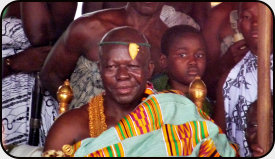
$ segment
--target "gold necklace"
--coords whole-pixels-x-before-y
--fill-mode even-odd
[[[88,110],[89,116],[89,126],[90,136],[92,137],[96,137],[100,135],[101,133],[107,129],[106,118],[105,118],[103,102],[103,94],[96,96],[93,98],[91,100],[89,104]]]

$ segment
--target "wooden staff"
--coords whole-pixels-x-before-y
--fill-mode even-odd
[[[271,25],[272,21],[271,17],[271,13],[268,7],[261,3],[259,3],[259,13],[258,22],[259,32],[258,55],[258,92],[257,111],[258,131],[257,129],[258,137],[258,143],[263,149],[265,154],[270,150],[271,146],[270,133],[271,129],[270,128],[271,122],[270,118],[271,112],[271,106],[270,71],[270,64],[271,42],[271,36],[273,36],[271,32]]]

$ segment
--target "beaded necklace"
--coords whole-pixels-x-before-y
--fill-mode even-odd
[[[100,135],[103,131],[107,130],[106,118],[105,118],[103,102],[103,94],[96,96],[93,98],[91,100],[89,104],[88,110],[89,116],[89,126],[90,136],[92,137],[96,137]]]

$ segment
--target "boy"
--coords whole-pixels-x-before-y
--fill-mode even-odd
[[[163,54],[161,58],[162,63],[167,66],[167,73],[152,80],[155,89],[159,91],[172,89],[180,91],[184,95],[188,96],[189,86],[196,76],[202,77],[204,73],[206,64],[206,47],[205,42],[202,35],[199,31],[192,27],[185,25],[179,25],[168,29],[164,34],[161,41],[161,49]],[[212,107],[207,99],[203,104],[203,109],[207,114],[211,116]]]

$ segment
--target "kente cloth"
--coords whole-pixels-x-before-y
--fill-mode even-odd
[[[18,73],[6,77],[2,79],[2,119],[3,131],[2,133],[5,145],[15,144],[13,145],[27,144],[28,140],[29,132],[29,123],[31,115],[32,94],[34,86],[34,78],[32,74]],[[24,32],[21,19],[11,17],[2,19],[2,58],[17,54],[21,52],[31,46],[29,41]],[[48,105],[41,108],[41,119],[42,121],[40,129],[40,140],[39,145],[43,145],[45,138],[46,133],[53,122],[54,114],[58,113],[51,111],[56,109],[48,101],[47,103]]]
[[[229,143],[225,134],[222,133],[220,128],[212,122],[208,116],[203,111],[198,109],[189,99],[181,95],[170,93],[160,93],[158,94],[150,95],[147,99],[137,106],[135,110],[127,115],[116,125],[103,132],[101,135],[96,138],[87,138],[77,143],[72,147],[76,151],[74,155],[76,157],[80,157],[87,156],[92,157],[115,156],[119,157],[134,156],[160,156],[206,156],[210,157],[219,156],[237,156],[237,146]]]
[[[81,56],[78,61],[75,69],[72,74],[70,78],[70,84],[73,90],[74,96],[74,97],[69,107],[70,109],[77,108],[89,102],[90,98],[95,96],[103,92],[104,90],[103,84],[102,81],[97,64],[96,62],[92,61],[89,60],[82,56]]]
[[[149,95],[157,93],[158,92],[154,89],[153,84],[148,81],[147,80],[146,88],[143,94],[140,102],[144,101]],[[89,120],[93,118],[90,116],[91,114],[95,114],[91,112],[90,111],[92,110],[88,109],[89,112]],[[95,136],[91,136],[90,134],[90,137],[96,137],[99,135]],[[99,134],[103,132],[102,130],[100,133],[99,131]],[[89,105],[90,108],[92,105]],[[94,97],[91,98],[92,101],[92,98],[96,98]],[[90,129],[89,131],[91,131]]]
[[[182,12],[176,11],[173,7],[168,5],[164,5],[161,12],[160,17],[160,18],[169,28],[174,26],[177,25],[189,25],[197,29],[198,30],[200,30],[200,26],[195,22],[193,18],[189,16]]]
[[[169,78],[167,74],[163,73],[162,73],[153,78],[151,81],[153,83],[154,87],[157,91],[175,91],[175,89],[172,89],[171,85],[169,83]],[[213,105],[211,101],[206,97],[203,103],[203,107],[202,108],[205,113],[211,117],[212,117],[213,111]],[[179,90],[177,90],[179,95],[180,94],[185,95],[186,97],[190,99],[190,98],[189,94],[186,94],[184,93]]]
[[[246,121],[246,117],[247,111],[252,103],[257,100],[257,87],[258,83],[257,78],[257,57],[249,51],[239,63],[237,63],[235,67],[231,70],[226,79],[225,83],[223,85],[223,90],[224,104],[226,127],[226,133],[229,139],[233,142],[238,144],[240,148],[240,156],[244,157],[247,156],[251,156],[251,152],[249,150],[247,141],[245,137],[245,130],[247,126]],[[271,91],[273,95],[273,54],[271,54],[270,59],[270,69]]]

